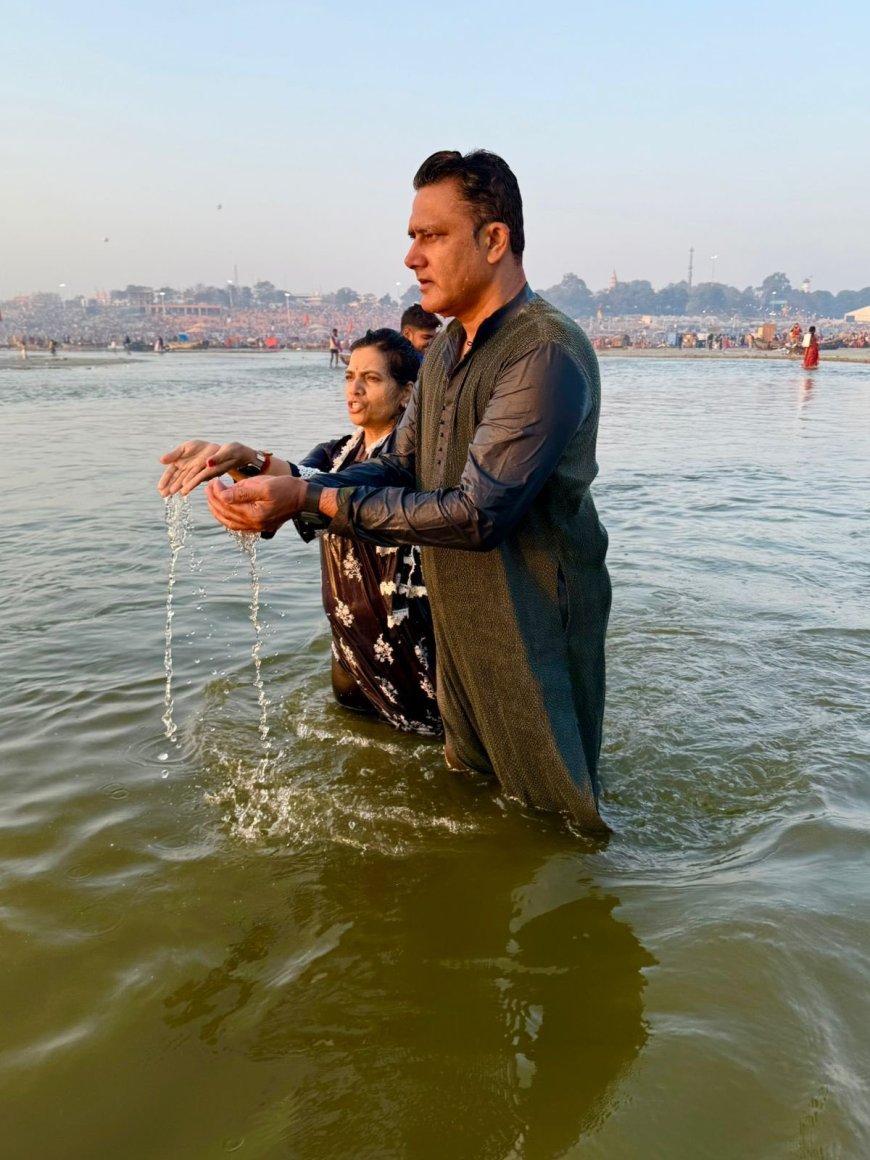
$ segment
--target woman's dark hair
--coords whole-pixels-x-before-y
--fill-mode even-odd
[[[368,330],[364,336],[354,341],[350,347],[350,352],[367,347],[375,347],[386,354],[391,376],[401,385],[416,381],[420,366],[420,357],[408,339],[395,330],[388,328],[381,328],[374,330]]]
[[[484,150],[475,150],[463,156],[459,151],[445,151],[435,152],[422,163],[414,178],[413,185],[415,190],[450,179],[458,181],[463,198],[472,209],[475,231],[490,222],[502,222],[509,227],[511,251],[519,258],[524,251],[524,234],[522,200],[517,179],[505,161],[497,155]]]

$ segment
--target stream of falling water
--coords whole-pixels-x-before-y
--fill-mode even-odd
[[[165,519],[170,547],[170,560],[167,585],[165,631],[164,636],[164,657],[165,679],[163,724],[166,738],[174,742],[178,729],[173,717],[173,702],[172,681],[173,677],[172,646],[174,609],[173,604],[174,589],[177,577],[177,562],[191,528],[190,504],[187,498],[177,494],[165,498]]]
[[[251,651],[254,668],[254,687],[256,691],[259,710],[259,734],[263,745],[264,753],[268,756],[271,750],[270,728],[268,717],[268,709],[269,701],[266,695],[262,674],[261,656],[263,644],[263,632],[259,614],[261,583],[257,560],[257,548],[259,536],[251,533],[231,532],[241,551],[249,557],[250,565],[251,589],[250,619],[254,627],[255,636]]]
[[[165,678],[163,723],[166,739],[176,741],[177,727],[173,714],[173,666],[172,651],[174,610],[173,601],[178,572],[178,559],[190,537],[192,520],[188,498],[177,494],[165,498],[165,518],[170,548],[170,558],[167,586],[164,640],[164,660]],[[260,607],[261,579],[257,561],[258,535],[232,532],[240,551],[249,558],[251,586],[250,618],[254,628],[254,640],[251,651],[254,668],[254,683],[259,709],[259,733],[266,761],[269,757],[272,746],[268,713],[269,700],[266,695],[262,674],[263,630],[259,615]],[[198,571],[201,562],[192,555],[191,570]]]

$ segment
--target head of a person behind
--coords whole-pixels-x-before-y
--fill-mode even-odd
[[[393,430],[410,399],[420,366],[420,359],[415,349],[403,335],[388,327],[368,332],[351,344],[349,361],[345,373],[345,387],[348,412],[351,422],[364,430],[365,445],[369,446]]]
[[[420,355],[424,354],[435,337],[442,324],[437,315],[425,310],[419,303],[415,303],[406,309],[401,316],[400,325],[401,334],[406,338]]]
[[[519,292],[525,282],[522,264],[524,233],[522,199],[516,177],[502,158],[483,149],[463,155],[457,151],[442,151],[432,154],[419,168],[413,182],[416,192],[409,225],[411,245],[404,262],[414,272],[420,285],[422,308],[427,311],[458,318],[463,322],[502,304]]]

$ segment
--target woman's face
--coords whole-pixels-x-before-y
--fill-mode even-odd
[[[386,353],[375,347],[362,347],[352,352],[345,374],[346,399],[349,416],[353,424],[364,428],[370,437],[378,437],[389,432],[395,425],[411,394],[412,384],[398,384],[391,374]]]

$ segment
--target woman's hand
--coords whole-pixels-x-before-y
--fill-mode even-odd
[[[253,449],[238,442],[233,442],[220,445],[200,440],[191,440],[180,445],[160,458],[161,463],[168,465],[158,483],[158,491],[164,498],[179,493],[185,496],[201,483],[237,469],[254,460],[256,453]]]

